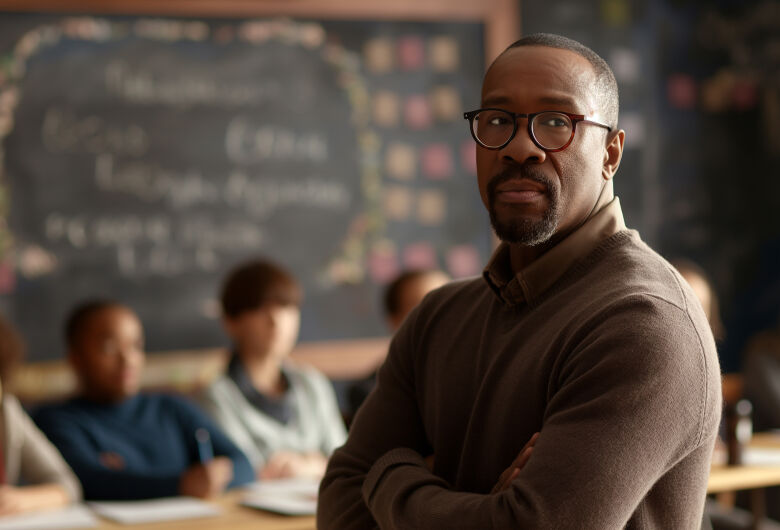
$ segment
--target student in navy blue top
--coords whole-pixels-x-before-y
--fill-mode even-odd
[[[251,465],[243,453],[195,406],[182,398],[163,394],[139,393],[140,376],[145,360],[142,325],[133,311],[114,301],[94,301],[78,307],[67,321],[68,359],[79,380],[80,394],[65,403],[42,407],[35,416],[38,426],[58,448],[81,481],[86,499],[120,500],[185,495],[204,498],[218,494],[227,488],[252,481],[254,476]],[[214,457],[200,458],[195,433],[202,428],[209,432]]]

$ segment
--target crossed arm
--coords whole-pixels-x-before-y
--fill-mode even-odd
[[[430,445],[418,402],[413,364],[404,355],[404,337],[397,337],[379,377],[379,384],[357,416],[346,445],[335,452],[321,486],[318,528],[414,528],[561,527],[575,523],[590,528],[623,528],[651,489],[675,465],[693,452],[692,474],[699,478],[689,495],[703,502],[711,440],[718,421],[712,421],[718,402],[705,403],[700,355],[679,356],[680,348],[694,351],[699,337],[674,335],[660,327],[654,341],[630,340],[627,347],[625,330],[633,318],[642,317],[641,311],[632,311],[597,330],[572,354],[560,387],[548,401],[540,434],[531,441],[533,456],[529,461],[523,450],[501,475],[491,493],[456,492],[449,483],[429,470],[423,457],[435,451]],[[667,430],[659,435],[659,426]]]

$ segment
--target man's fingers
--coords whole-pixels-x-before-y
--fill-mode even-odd
[[[520,451],[518,455],[515,459],[510,467],[518,467],[522,468],[527,461],[530,454],[529,450],[534,447],[539,435],[539,431],[533,435]]]

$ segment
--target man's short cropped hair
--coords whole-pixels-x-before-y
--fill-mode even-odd
[[[122,304],[114,300],[108,299],[97,298],[81,302],[72,309],[68,315],[65,321],[64,333],[67,346],[72,349],[78,345],[89,322],[93,316],[107,308],[114,307],[122,307]]]
[[[281,267],[269,261],[262,259],[256,259],[239,265],[229,273],[223,285],[221,293],[221,303],[223,315],[228,318],[235,318],[248,311],[256,310],[267,304],[289,305],[300,306],[303,296],[302,288],[297,280],[287,271]]]
[[[586,46],[572,39],[559,35],[547,33],[535,33],[522,38],[510,45],[505,51],[522,46],[541,46],[568,50],[578,54],[588,60],[596,75],[596,81],[595,88],[603,114],[601,117],[614,131],[617,127],[619,108],[619,99],[618,86],[612,70],[603,58]]]

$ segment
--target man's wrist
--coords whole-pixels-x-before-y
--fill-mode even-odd
[[[410,448],[400,447],[389,450],[383,455],[372,465],[367,474],[362,487],[362,494],[364,501],[368,504],[370,498],[374,493],[384,475],[392,469],[399,466],[415,466],[423,468],[427,470],[423,457],[416,451]]]

